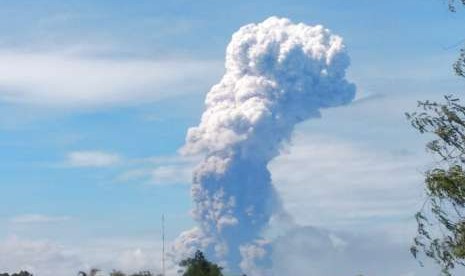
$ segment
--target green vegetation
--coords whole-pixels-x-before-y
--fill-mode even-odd
[[[416,258],[420,250],[428,257],[436,261],[441,266],[443,275],[451,275],[449,271],[457,265],[464,265],[465,255],[465,157],[465,107],[460,104],[459,100],[450,96],[446,96],[446,103],[439,103],[426,101],[418,103],[424,111],[407,115],[413,126],[421,133],[433,134],[435,138],[427,144],[427,149],[439,158],[436,167],[426,172],[425,185],[427,196],[424,206],[415,216],[418,227],[418,234],[414,239],[414,244],[411,248],[412,253]]]
[[[434,137],[425,147],[438,158],[436,166],[426,172],[425,183],[427,198],[422,208],[415,216],[417,222],[418,232],[410,251],[416,259],[421,251],[429,258],[433,259],[440,267],[443,275],[452,275],[451,270],[458,266],[465,266],[465,106],[461,104],[460,100],[452,95],[447,95],[443,103],[428,101],[419,102],[420,111],[406,115],[413,127],[423,134],[429,134]],[[454,66],[455,73],[460,77],[465,78],[465,49],[462,49],[459,57]],[[456,11],[457,1],[449,0],[449,7],[452,12]],[[465,0],[459,1],[465,6]]]
[[[141,271],[136,273],[130,274],[123,273],[122,271],[116,270],[112,270],[114,271],[110,272],[109,276],[155,276],[149,271]],[[91,269],[88,273],[81,271],[77,274],[80,276],[96,276],[101,271],[98,269],[94,269]],[[157,276],[163,276],[162,274],[158,274]]]
[[[207,260],[204,255],[201,251],[196,251],[196,252],[193,258],[188,258],[180,262],[180,267],[185,267],[185,272],[181,275],[186,276],[223,276],[221,267]]]
[[[456,10],[457,2],[461,2],[464,6],[465,4],[465,0],[449,0],[449,9],[453,12],[457,11]]]
[[[0,276],[33,276],[32,274],[26,271],[21,271],[18,273],[9,274],[7,273],[0,273]]]

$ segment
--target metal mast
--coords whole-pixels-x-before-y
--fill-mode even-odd
[[[162,275],[165,276],[166,276],[165,271],[165,218],[163,213],[162,216]]]

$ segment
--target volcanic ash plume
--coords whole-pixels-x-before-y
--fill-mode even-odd
[[[226,52],[225,73],[220,82],[212,87],[205,99],[206,106],[199,125],[189,129],[183,151],[187,154],[201,154],[205,157],[194,173],[192,191],[195,206],[193,212],[198,227],[181,235],[180,242],[184,248],[199,248],[233,271],[250,269],[250,258],[266,260],[268,246],[261,236],[272,215],[281,209],[278,198],[273,187],[267,165],[271,159],[278,155],[281,145],[288,140],[296,124],[310,118],[320,117],[320,109],[347,104],[355,97],[355,86],[345,79],[345,72],[350,62],[341,38],[323,27],[295,24],[287,19],[272,17],[261,23],[245,25],[234,34]]]

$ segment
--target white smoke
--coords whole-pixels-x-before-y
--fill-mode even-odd
[[[206,97],[206,108],[198,126],[189,129],[183,151],[187,154],[204,154],[204,159],[194,172],[192,194],[195,204],[193,215],[199,226],[193,231],[180,235],[178,249],[204,249],[208,255],[227,267],[230,271],[249,270],[250,275],[261,275],[257,266],[269,266],[268,243],[263,240],[262,234],[274,213],[282,212],[279,200],[273,187],[267,165],[279,152],[281,145],[289,139],[296,124],[305,120],[320,116],[320,109],[347,104],[355,97],[355,86],[346,80],[345,72],[350,62],[341,37],[334,35],[322,26],[309,26],[302,23],[296,24],[285,18],[270,17],[262,23],[245,25],[234,34],[226,52],[225,74],[219,83],[213,86]],[[254,264],[249,263],[252,257]]]

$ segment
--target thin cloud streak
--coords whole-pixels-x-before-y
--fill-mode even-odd
[[[205,60],[179,59],[165,60],[113,59],[82,57],[60,53],[25,53],[0,50],[0,102],[11,104],[33,105],[32,106],[75,109],[82,108],[93,108],[105,106],[125,106],[157,101],[165,98],[204,91],[213,78],[222,72],[220,62]]]
[[[198,161],[198,157],[191,157],[180,155],[170,155],[166,156],[159,156],[132,160],[128,163],[129,167],[116,177],[116,182],[141,182],[148,185],[176,185],[180,184],[184,185],[188,185],[192,176],[193,171]]]
[[[11,219],[11,222],[15,224],[37,224],[52,223],[56,223],[68,221],[72,219],[71,217],[67,216],[49,216],[41,214],[27,214],[23,215],[17,216]]]
[[[65,163],[71,167],[110,167],[118,164],[122,162],[123,158],[115,153],[111,153],[100,151],[76,151],[68,153]]]

